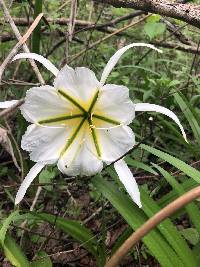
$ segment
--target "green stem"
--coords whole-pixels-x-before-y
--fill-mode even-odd
[[[41,32],[41,23],[40,21],[35,29],[34,29],[32,37],[32,52],[39,54],[40,52],[40,48]],[[34,20],[41,12],[42,14],[42,0],[35,0],[34,13]]]

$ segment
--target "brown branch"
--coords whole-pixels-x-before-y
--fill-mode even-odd
[[[25,43],[35,28],[38,24],[43,15],[44,14],[39,14],[29,28],[25,34],[20,39],[18,42],[10,52],[3,62],[0,67],[0,82],[1,84],[1,79],[4,71],[7,65],[17,53],[19,50]]]
[[[145,12],[147,12],[159,14],[164,16],[173,18],[181,20],[186,22],[189,24],[197,27],[200,28],[200,5],[185,4],[179,3],[174,3],[168,0],[142,0],[144,1],[138,0],[95,0],[95,2],[106,4],[110,4],[116,7],[132,8],[137,10],[141,10]]]
[[[13,40],[15,39],[14,35],[9,33],[2,33],[0,37],[0,41],[1,43]]]
[[[95,47],[101,43],[105,41],[113,36],[114,36],[128,29],[129,28],[134,26],[140,23],[146,19],[146,18],[150,16],[151,15],[146,15],[146,16],[138,20],[139,21],[131,22],[130,24],[126,25],[125,26],[121,28],[116,30],[108,35],[102,38],[91,44],[86,48],[81,51],[74,56],[68,63],[70,63],[82,55],[87,51],[90,49],[94,48]]]
[[[0,0],[0,6],[2,6],[2,9],[4,14],[5,20],[9,22],[12,29],[19,43],[22,37],[12,18],[3,0]],[[41,84],[45,84],[44,80],[34,60],[30,59],[29,60],[31,65],[38,79]],[[23,49],[25,53],[29,53],[30,52],[28,46],[24,43],[22,46]]]
[[[151,43],[157,46],[171,49],[174,49],[188,53],[196,54],[200,54],[200,51],[199,51],[197,46],[191,46],[180,44],[169,42],[161,42],[154,40],[156,41],[152,41]]]
[[[20,106],[24,103],[24,99],[20,99],[18,102],[9,108],[5,109],[4,110],[0,112],[0,118],[7,116],[5,117],[7,117],[11,114]]]
[[[110,26],[114,26],[123,21],[129,20],[144,14],[146,13],[142,11],[134,11],[129,14],[122,16],[105,23],[97,24],[93,22],[89,22],[89,21],[75,19],[74,22],[76,26],[81,27],[81,29],[76,32],[76,33],[92,29],[97,29],[104,28]],[[70,20],[69,18],[59,18],[55,19],[49,18],[45,18],[47,22],[53,24],[57,24],[61,26],[65,26],[69,24]],[[29,26],[33,21],[32,17],[28,20],[25,18],[12,17],[13,20],[17,26]],[[2,24],[4,23],[4,19],[1,19],[0,17],[0,24]]]
[[[164,208],[157,213],[147,221],[128,238],[123,244],[115,253],[106,264],[105,267],[114,267],[118,265],[119,263],[135,244],[140,240],[146,235],[160,223],[167,218],[173,214],[179,209],[196,199],[200,196],[200,186],[199,186],[195,188],[186,193],[169,204]]]
[[[68,18],[60,18],[54,19],[50,18],[46,18],[46,21],[50,24],[56,24],[65,26],[69,24],[70,19]],[[33,19],[31,17],[28,21],[26,18],[22,18],[14,17],[12,18],[14,22],[17,26],[29,26],[33,21]],[[79,26],[84,26],[93,25],[93,23],[88,21],[80,20],[74,20],[75,24]],[[3,24],[5,22],[4,19],[1,18],[0,20],[0,24]]]

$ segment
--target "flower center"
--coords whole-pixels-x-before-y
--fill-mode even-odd
[[[99,90],[97,90],[92,98],[87,102],[89,103],[80,104],[74,97],[70,96],[67,92],[62,90],[63,89],[58,89],[58,94],[60,95],[69,102],[73,105],[76,111],[75,114],[68,114],[44,119],[39,121],[38,123],[42,125],[51,125],[59,122],[63,124],[69,124],[69,122],[74,129],[69,137],[65,146],[61,153],[62,154],[64,154],[71,145],[80,132],[86,122],[87,124],[94,144],[98,157],[101,157],[101,152],[97,131],[94,126],[93,123],[93,119],[97,119],[103,122],[103,121],[114,125],[120,125],[120,122],[114,120],[98,114],[95,114],[94,109],[94,108],[99,96]],[[76,119],[76,124],[71,122],[70,121],[74,119]],[[77,119],[80,119],[79,120],[78,124],[77,123]],[[77,125],[76,127],[73,126]]]

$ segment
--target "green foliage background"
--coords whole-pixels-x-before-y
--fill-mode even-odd
[[[163,48],[163,54],[158,54],[145,48],[129,49],[109,76],[107,83],[121,84],[128,87],[133,102],[148,102],[164,106],[174,111],[184,126],[190,143],[186,144],[176,125],[168,118],[160,115],[143,113],[137,115],[131,126],[136,136],[136,141],[140,142],[146,136],[144,143],[125,158],[140,185],[143,206],[140,210],[130,199],[118,179],[112,167],[95,177],[83,178],[68,181],[55,167],[49,167],[41,173],[36,181],[44,185],[42,192],[33,213],[28,211],[37,188],[33,185],[29,191],[26,199],[20,207],[18,212],[14,212],[13,200],[20,182],[20,174],[14,165],[9,163],[2,149],[0,162],[1,194],[0,212],[2,221],[0,233],[0,241],[3,253],[12,265],[20,267],[35,266],[56,266],[52,257],[53,251],[45,250],[45,245],[49,240],[48,236],[40,238],[37,230],[48,223],[68,241],[69,245],[62,244],[60,251],[71,250],[75,241],[79,242],[80,246],[87,250],[95,265],[104,266],[107,257],[115,251],[129,235],[162,208],[179,196],[198,185],[200,181],[199,161],[200,157],[200,92],[199,71],[199,55],[180,51],[176,45],[181,44],[173,34],[169,32],[159,15],[152,15],[142,22],[102,42],[90,49],[90,45],[101,39],[109,33],[95,29],[84,31],[79,27],[75,28],[74,40],[68,43],[67,51],[65,38],[67,26],[59,25],[53,22],[49,23],[43,18],[40,26],[28,41],[28,45],[34,51],[46,56],[59,68],[67,61],[72,67],[79,66],[86,66],[92,69],[99,78],[106,63],[116,50],[125,45],[134,42],[171,43],[176,44],[174,49]],[[131,259],[138,265],[141,260],[147,266],[155,266],[156,262],[165,267],[180,266],[186,266],[191,267],[200,265],[199,249],[200,245],[200,224],[199,199],[166,220],[144,238],[138,248],[134,248],[130,254]],[[26,92],[33,84],[38,85],[38,81],[28,62],[23,61],[19,63],[8,64],[4,74],[0,92],[0,100],[17,99],[24,97]],[[34,5],[42,1],[31,2],[32,1],[14,1],[9,9],[13,17],[31,18],[43,9],[44,18],[58,19],[70,17],[70,1],[62,8],[65,1],[55,1],[45,0],[40,7],[34,9]],[[79,0],[77,19],[101,24],[133,12],[132,10],[95,4],[89,1]],[[12,135],[10,136],[16,159],[26,174],[33,164],[29,159],[27,154],[20,149],[20,140],[26,129],[27,125],[21,114],[17,112],[7,120],[1,119],[0,123],[1,127],[10,126]],[[178,20],[169,19],[171,23],[181,28],[181,32],[198,48],[199,36],[199,29],[193,28]],[[110,228],[118,221],[127,227],[116,240],[111,249],[107,245],[106,237]],[[81,192],[86,193],[89,197],[89,207],[86,213],[86,218],[82,216],[83,209],[75,200],[80,198]],[[6,57],[17,41],[15,40],[0,43],[1,60]],[[100,226],[95,232],[89,223],[83,224],[84,220],[99,209],[97,216]],[[47,84],[51,84],[53,78],[49,72],[39,66],[41,72]],[[9,24],[4,22],[1,26],[3,33],[9,33],[13,35]],[[80,193],[69,196],[70,188],[75,186]],[[121,28],[132,21],[128,20],[111,27]],[[27,231],[22,230],[21,225],[25,220]],[[28,27],[19,27],[21,35]],[[81,56],[77,57],[78,52],[87,49]],[[149,116],[153,116],[153,121],[149,121]],[[3,12],[0,10],[0,17],[3,18]],[[187,221],[186,227],[182,221]]]

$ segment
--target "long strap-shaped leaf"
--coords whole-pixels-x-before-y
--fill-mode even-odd
[[[200,183],[200,172],[194,168],[184,162],[179,159],[159,150],[144,144],[143,144],[139,146],[145,150],[168,162],[172,165],[174,166],[196,181],[198,183]]]
[[[171,247],[175,250],[180,259],[184,262],[184,266],[187,267],[197,266],[197,265],[194,259],[192,252],[185,241],[176,229],[172,222],[171,223],[170,219],[166,219],[157,226],[157,227],[169,243]],[[148,196],[146,192],[144,190],[140,189],[141,193],[141,197],[143,206],[143,210],[145,213],[149,218],[153,216],[155,214],[160,211],[160,209],[156,202]]]
[[[160,172],[165,178],[172,187],[172,188],[176,190],[177,194],[180,196],[184,194],[185,192],[184,188],[183,187],[180,183],[177,182],[176,178],[170,175],[170,173],[165,170],[161,167],[156,164],[153,164],[154,167],[160,171]],[[199,234],[200,234],[200,214],[198,206],[194,203],[191,203],[185,206],[185,210],[186,210],[190,218]]]
[[[6,235],[3,247],[4,253],[6,257],[13,266],[20,267],[30,267],[30,264],[28,260],[25,255],[21,249],[17,244],[13,238],[8,234],[6,234]]]
[[[98,176],[94,177],[92,181],[95,186],[111,203],[124,218],[129,225],[135,230],[141,226],[148,218],[141,209],[136,206],[127,195],[119,191],[117,187],[113,183],[105,181],[99,174]],[[156,258],[162,266],[167,267],[185,267],[184,263],[178,256],[158,230],[154,228],[148,235],[144,237],[143,241],[148,248],[151,252]]]

